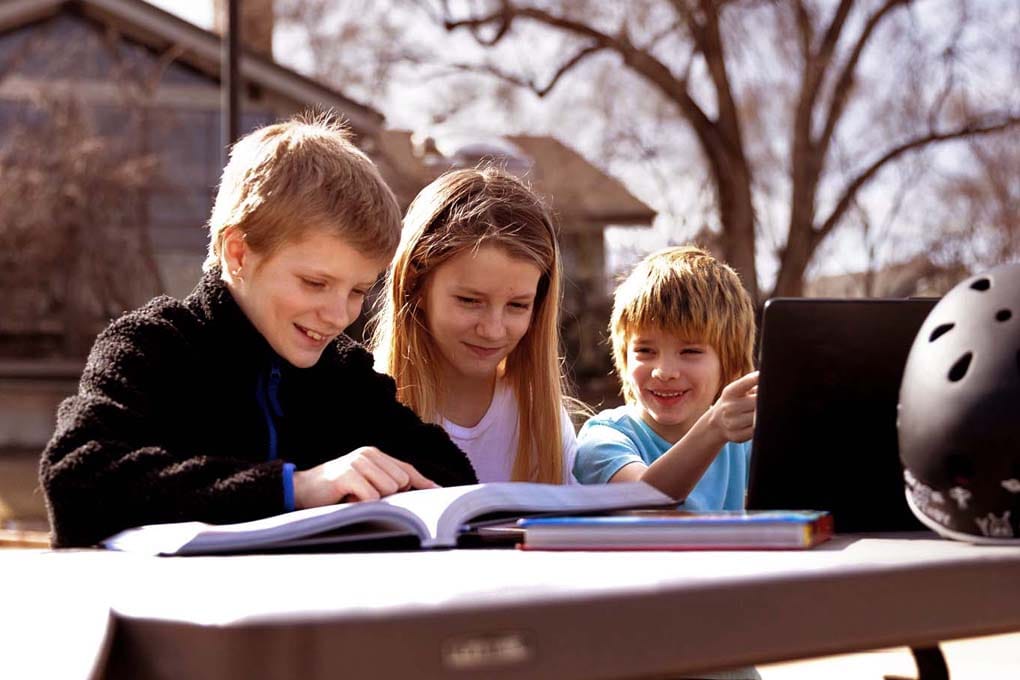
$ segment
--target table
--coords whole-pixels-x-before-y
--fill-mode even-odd
[[[95,612],[67,626],[88,626],[94,653],[80,653],[84,678],[93,670],[114,678],[267,678],[404,677],[427,678],[617,678],[659,676],[894,646],[930,647],[946,639],[1020,631],[1020,547],[971,546],[920,533],[876,536],[840,536],[809,552],[533,552],[494,550],[160,558],[94,551],[46,552],[0,556],[2,574],[13,568],[24,578],[45,588],[44,579],[56,579],[88,588]],[[104,636],[95,632],[102,620],[108,621]]]

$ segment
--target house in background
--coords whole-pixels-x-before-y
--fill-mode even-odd
[[[159,168],[143,191],[139,219],[146,224],[164,288],[174,294],[188,292],[195,281],[195,253],[205,248],[204,226],[222,167],[221,100],[219,81],[221,38],[140,0],[35,0],[31,2],[7,2],[0,9],[0,83],[0,120],[8,134],[57,98],[74,102],[88,131],[98,139],[115,138],[130,151],[152,156]],[[333,90],[276,64],[263,54],[271,50],[269,35],[254,35],[260,50],[245,51],[240,64],[244,76],[242,128],[243,132],[314,107],[334,110],[347,120],[360,146],[371,154],[373,137],[383,128],[383,115]],[[248,0],[245,5],[259,6],[270,3]]]
[[[948,267],[934,263],[928,255],[921,253],[907,260],[887,265],[877,270],[818,277],[805,282],[805,297],[825,297],[848,298],[869,297],[892,298],[919,297],[940,297],[971,273],[960,264]]]
[[[0,518],[41,517],[42,503],[34,489],[37,455],[51,433],[56,403],[74,390],[88,343],[109,318],[161,292],[184,296],[197,279],[205,252],[207,219],[222,166],[219,77],[220,37],[139,0],[11,0],[0,5],[0,262],[0,286],[6,307],[0,318]],[[605,302],[603,229],[608,225],[649,225],[655,214],[620,185],[555,138],[522,136],[458,144],[415,145],[409,132],[386,130],[382,114],[272,61],[271,1],[245,0],[245,33],[251,45],[242,56],[244,131],[312,108],[333,109],[348,121],[357,143],[377,164],[405,207],[421,187],[445,169],[490,160],[522,173],[551,204],[561,226],[567,293],[564,314],[569,363],[580,376],[608,371],[608,351],[602,344]]]

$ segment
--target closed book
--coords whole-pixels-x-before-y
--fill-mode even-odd
[[[488,523],[492,518],[542,513],[574,514],[593,511],[660,506],[676,502],[644,482],[597,486],[563,485],[517,482],[492,483],[402,492],[381,499],[305,509],[237,524],[215,525],[195,521],[144,526],[124,531],[102,542],[103,547],[114,550],[163,555],[193,555],[223,553],[312,549],[364,549],[387,542],[403,547],[438,548],[456,547],[461,537],[474,531],[476,524]]]
[[[520,519],[518,525],[524,534],[521,548],[527,550],[724,550],[809,549],[833,536],[832,516],[826,511],[728,511],[700,512],[677,510],[635,510],[591,516],[569,516]]]

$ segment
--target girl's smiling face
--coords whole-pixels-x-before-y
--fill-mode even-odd
[[[712,346],[704,343],[688,341],[659,329],[643,329],[628,338],[626,361],[626,379],[631,385],[640,417],[657,433],[669,442],[677,442],[708,409],[715,400],[721,387],[721,364],[717,353]]]
[[[511,258],[501,247],[484,245],[478,248],[466,250],[449,259],[434,270],[425,286],[424,305],[426,325],[443,361],[442,370],[467,378],[489,380],[494,378],[499,365],[517,346],[530,327],[541,271],[537,265],[527,260]]]
[[[367,293],[385,266],[376,258],[366,256],[342,239],[323,230],[313,229],[297,240],[286,243],[267,256],[252,250],[235,231],[224,240],[224,278],[240,307],[277,354],[296,367],[305,368],[316,364],[324,349],[358,317]]]

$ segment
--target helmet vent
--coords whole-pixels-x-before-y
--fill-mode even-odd
[[[935,328],[930,335],[929,342],[933,342],[953,328],[954,328],[955,324],[951,323],[942,324]]]
[[[1006,309],[1002,309],[997,312],[995,317],[997,321],[1004,322],[1010,319],[1012,315],[1010,310]]]
[[[980,291],[986,291],[991,287],[991,283],[989,279],[985,278],[981,278],[972,283],[970,287],[975,290]]]
[[[963,486],[969,486],[972,482],[976,474],[974,463],[969,457],[958,452],[953,452],[948,455],[945,462],[946,467],[946,471],[955,484]]]
[[[972,357],[972,352],[967,352],[956,361],[949,372],[948,377],[951,382],[957,382],[964,378],[969,367]]]

